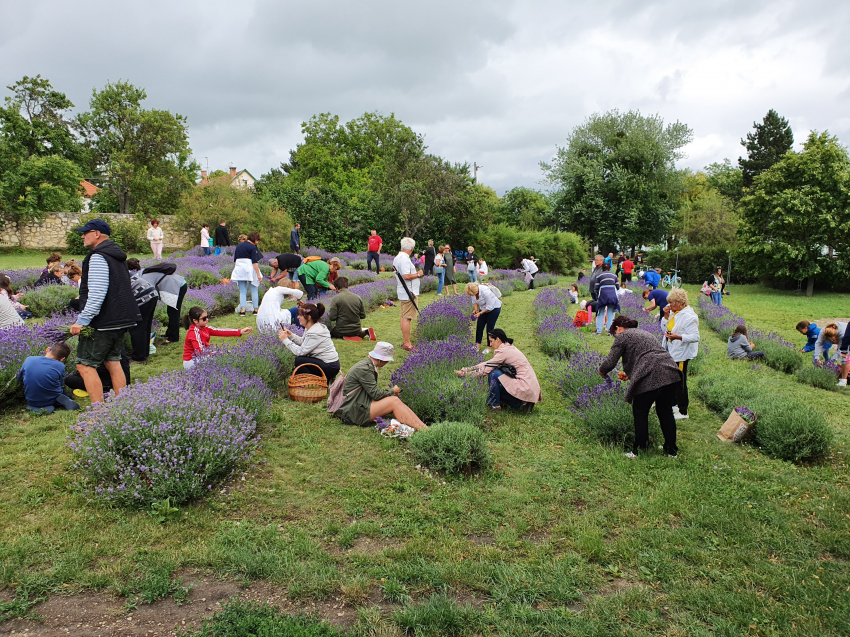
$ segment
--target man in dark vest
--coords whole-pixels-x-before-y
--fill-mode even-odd
[[[142,318],[134,297],[128,269],[126,265],[126,254],[110,239],[111,229],[107,223],[99,219],[95,219],[74,230],[82,233],[83,243],[90,251],[82,264],[82,275],[79,286],[81,311],[75,323],[70,328],[71,335],[80,335],[77,350],[77,369],[84,382],[92,403],[103,402],[103,388],[96,368],[103,364],[112,378],[112,386],[117,394],[126,384],[125,376],[121,366],[121,356],[124,335],[128,328],[135,326]],[[92,327],[93,333],[86,337],[79,334],[84,326]]]

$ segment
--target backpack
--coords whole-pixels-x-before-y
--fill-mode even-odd
[[[489,288],[489,289],[494,295],[497,299],[501,299],[502,297],[502,293],[500,289],[494,285],[487,283],[483,283],[480,285],[483,285]]]
[[[588,324],[589,320],[589,316],[587,311],[583,310],[579,310],[576,314],[573,323],[575,327],[582,327]]]
[[[344,394],[345,375],[339,375],[331,385],[328,391],[327,410],[329,414],[335,415],[342,405],[347,397],[353,394],[360,389],[360,385],[353,390],[348,395]]]

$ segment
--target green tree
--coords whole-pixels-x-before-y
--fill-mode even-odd
[[[198,167],[195,162],[188,162],[189,153],[187,121],[183,116],[158,109],[144,110],[140,104],[147,97],[145,90],[123,81],[114,83],[109,83],[100,91],[94,90],[90,105],[90,111],[79,116],[79,122],[101,176],[100,181],[117,202],[118,212],[125,214],[129,212],[132,204],[143,212],[154,210],[159,214],[175,211],[180,194],[194,185]]]
[[[741,201],[741,237],[745,251],[757,257],[753,261],[760,276],[790,277],[796,280],[807,279],[807,295],[812,296],[815,276],[825,267],[828,247],[839,247],[839,254],[846,255],[850,230],[850,159],[845,148],[827,132],[811,132],[801,153],[789,151],[779,161],[756,177],[749,192]]]
[[[42,219],[47,213],[61,211],[77,211],[81,209],[80,183],[87,156],[75,133],[75,124],[66,116],[73,105],[63,93],[54,90],[49,81],[38,76],[25,78],[7,87],[12,93],[0,108],[0,214],[0,224],[4,220],[25,221]]]
[[[743,174],[741,168],[737,166],[733,166],[730,160],[727,158],[720,162],[715,162],[705,167],[704,171],[710,186],[714,188],[722,195],[728,199],[736,206],[743,195]]]
[[[564,147],[560,147],[552,164],[540,163],[548,182],[558,189],[554,216],[559,228],[576,232],[605,248],[617,246],[652,244],[664,239],[675,216],[682,187],[682,174],[675,166],[675,161],[683,156],[682,149],[692,138],[692,130],[679,121],[666,125],[658,115],[644,116],[637,111],[623,113],[613,110],[603,114],[595,114],[571,132]]]
[[[739,157],[739,164],[742,170],[743,186],[748,188],[752,186],[755,178],[776,163],[783,156],[792,149],[794,140],[792,130],[786,119],[780,116],[772,108],[763,119],[761,124],[754,122],[754,132],[748,133],[745,140],[741,139],[741,144],[747,149],[748,159]]]
[[[549,224],[552,212],[552,204],[545,194],[526,187],[515,187],[503,195],[497,221],[523,230],[534,231],[541,230]]]
[[[686,169],[683,182],[682,203],[673,226],[673,231],[676,235],[685,239],[689,245],[699,246],[730,245],[735,243],[738,225],[738,218],[733,202],[714,187],[711,179],[703,172],[692,173]]]

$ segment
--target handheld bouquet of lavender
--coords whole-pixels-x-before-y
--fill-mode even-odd
[[[64,341],[73,336],[70,332],[71,326],[58,326],[55,328],[61,335],[59,340]],[[94,333],[94,329],[90,326],[82,326],[79,335],[81,337],[87,338],[91,338]]]

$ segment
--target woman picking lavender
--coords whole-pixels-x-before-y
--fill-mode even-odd
[[[463,377],[467,375],[476,376],[488,375],[490,390],[487,403],[495,410],[501,409],[502,404],[529,414],[535,404],[543,399],[539,383],[533,368],[523,353],[513,345],[513,339],[508,338],[502,329],[493,329],[487,333],[490,344],[494,351],[494,355],[490,360],[468,368],[463,368],[455,372],[458,376]]]
[[[239,337],[252,331],[251,326],[240,329],[222,329],[208,327],[209,316],[207,311],[199,306],[193,306],[183,319],[183,325],[187,332],[184,347],[183,363],[184,369],[191,369],[194,365],[194,358],[202,355],[204,350],[210,346],[210,336],[231,337]]]
[[[488,334],[492,332],[499,317],[502,305],[501,301],[497,298],[487,285],[471,282],[466,285],[465,290],[465,294],[474,298],[474,309],[473,316],[477,319],[476,330],[476,346],[480,349],[485,327]],[[490,349],[485,349],[484,354],[488,353]]]
[[[622,358],[623,371],[617,374],[621,381],[630,381],[625,394],[625,401],[632,404],[635,432],[633,450],[625,455],[630,458],[649,448],[648,419],[649,410],[654,404],[664,438],[663,450],[670,457],[677,457],[676,427],[673,409],[681,384],[682,372],[670,356],[659,344],[656,336],[638,328],[638,322],[621,315],[614,319],[609,333],[616,338],[608,355],[603,361],[598,372],[604,379]]]
[[[296,335],[286,329],[279,330],[278,336],[281,341],[295,356],[294,367],[301,365],[312,365],[320,369],[324,374],[329,384],[335,379],[340,370],[339,356],[332,341],[328,328],[320,322],[320,318],[325,312],[325,305],[320,304],[302,304],[298,310],[298,322],[304,329],[303,336]]]

